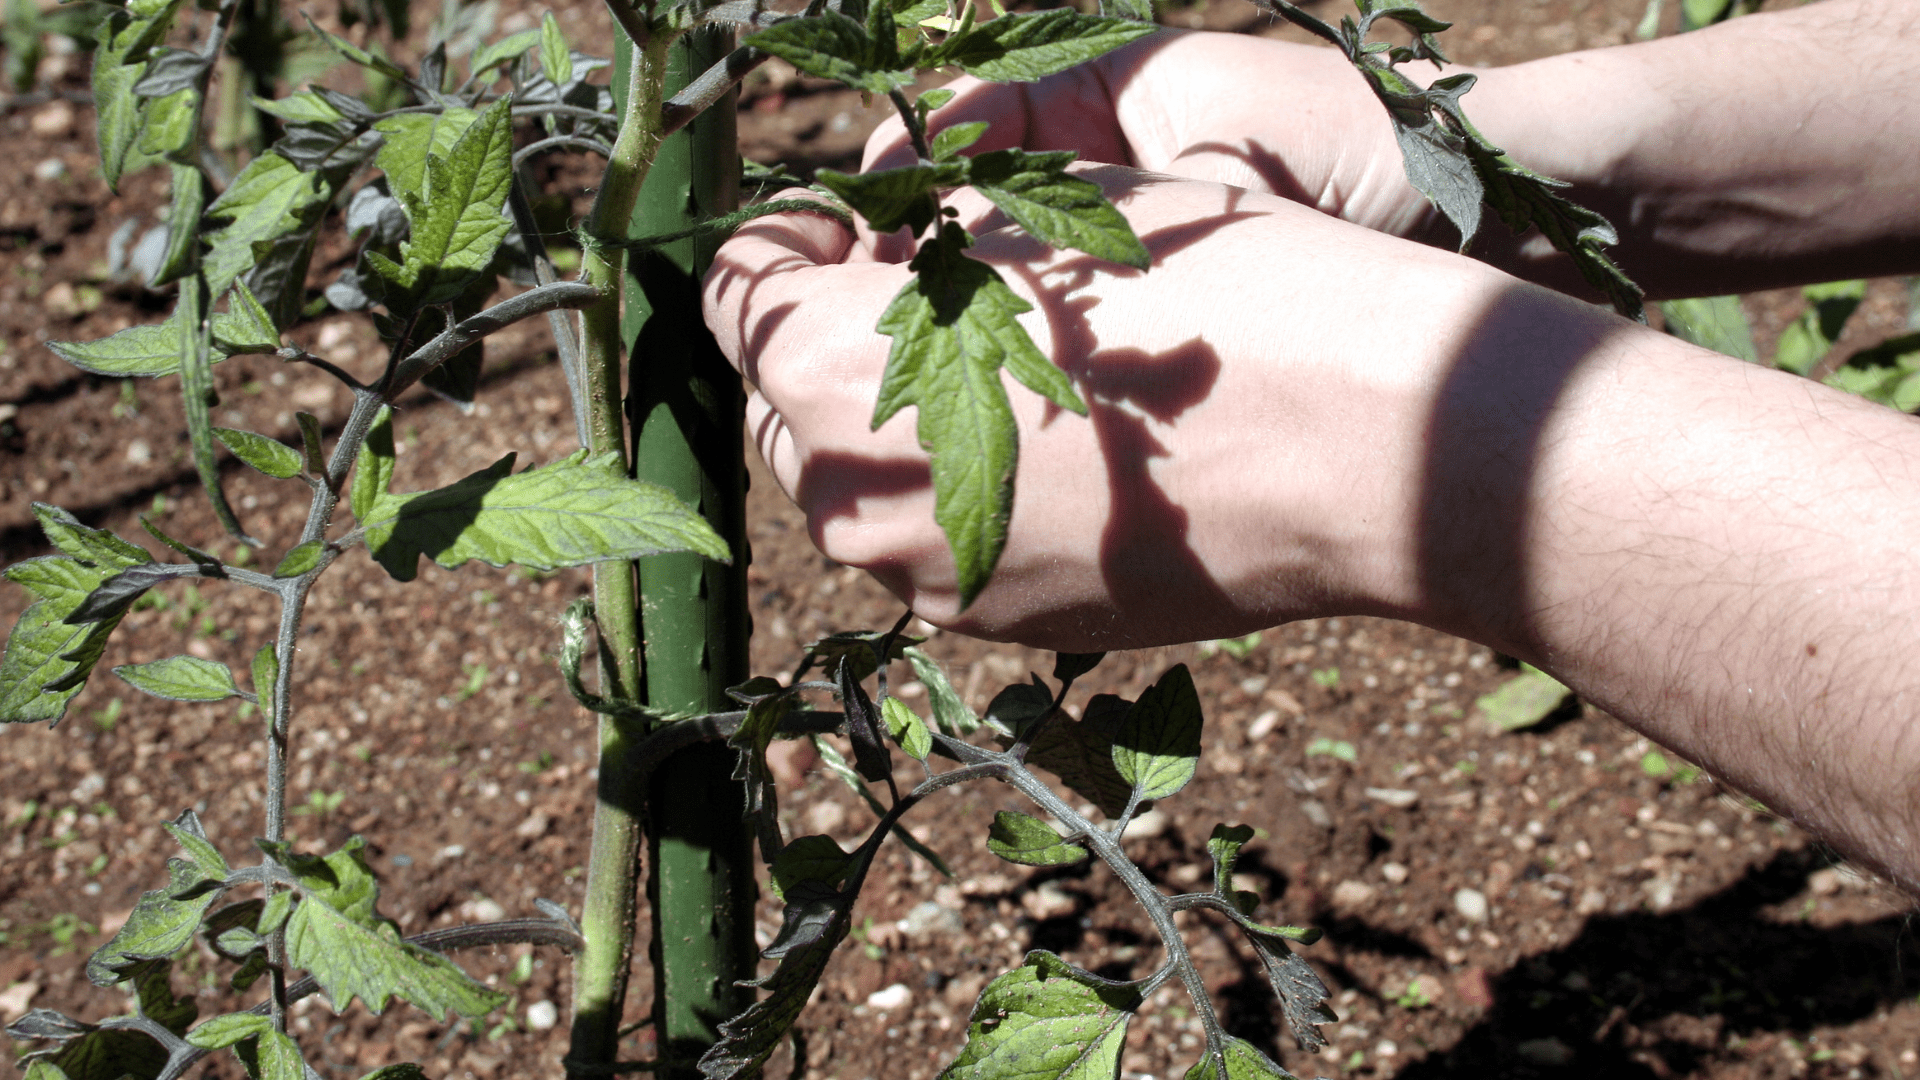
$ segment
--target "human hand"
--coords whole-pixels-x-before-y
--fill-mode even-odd
[[[992,126],[973,149],[1076,150],[1083,160],[1119,164],[1281,196],[1392,235],[1410,236],[1427,227],[1430,207],[1408,182],[1386,113],[1348,62],[1334,50],[1233,34],[1164,31],[1078,67],[1035,83],[994,84],[963,76],[948,85],[958,96],[929,117],[933,131],[967,121],[987,120]],[[911,164],[913,153],[898,117],[883,123],[868,142],[863,170]],[[879,245],[891,259],[903,257],[883,241]]]
[[[950,200],[980,239],[972,254],[995,267],[1036,309],[1021,319],[1036,341],[1075,381],[1092,412],[1085,418],[1061,412],[1018,386],[1009,387],[1020,427],[1020,463],[1008,541],[991,583],[965,612],[959,609],[953,562],[934,519],[927,465],[909,411],[868,430],[890,342],[872,328],[910,274],[897,255],[821,216],[787,214],[750,223],[720,250],[706,284],[706,316],[724,351],[756,387],[747,420],[777,480],[806,514],[814,542],[832,559],[869,570],[927,620],[971,634],[1075,651],[1226,636],[1321,612],[1408,610],[1419,587],[1413,567],[1428,414],[1464,328],[1513,282],[1476,263],[1353,226],[1275,196],[1109,167],[1082,167],[1080,174],[1103,184],[1155,258],[1149,275],[1072,252],[1056,251],[1003,224],[986,201],[963,191]],[[1369,330],[1386,296],[1394,306],[1391,345]]]

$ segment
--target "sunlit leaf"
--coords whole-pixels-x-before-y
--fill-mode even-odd
[[[954,65],[979,78],[993,82],[1034,81],[1089,61],[1155,31],[1152,25],[1126,19],[1082,14],[1070,8],[1058,8],[1039,12],[1012,14],[977,24],[967,33],[945,43],[926,62],[933,65]]]
[[[269,437],[243,430],[215,427],[213,433],[236,457],[260,472],[276,478],[292,478],[301,472],[303,461],[302,452]]]
[[[924,720],[896,697],[888,697],[882,704],[882,712],[890,734],[901,748],[914,759],[924,761],[931,749],[932,743],[931,734]]]
[[[1088,851],[1080,845],[1064,841],[1053,828],[1041,820],[1019,812],[1003,810],[997,812],[990,828],[986,846],[992,853],[1005,860],[1022,865],[1045,867],[1077,864],[1088,857]]]
[[[207,702],[222,700],[239,694],[231,672],[225,664],[188,655],[175,656],[139,665],[121,665],[114,668],[113,673],[135,688],[152,695],[170,700]]]
[[[965,1046],[941,1075],[941,1080],[1001,1080],[1012,1076],[1025,1080],[1116,1080],[1128,1022],[1141,1003],[1138,991],[1124,984],[1110,983],[1078,971],[1050,952],[1030,952],[1021,966],[994,979],[981,994],[971,1014]]]
[[[1164,799],[1180,791],[1192,778],[1199,758],[1203,721],[1199,699],[1186,665],[1180,664],[1169,669],[1155,685],[1141,694],[1119,725],[1114,735],[1113,762],[1121,778],[1134,785],[1134,799],[1139,801]]]

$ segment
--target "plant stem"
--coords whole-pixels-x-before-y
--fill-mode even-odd
[[[604,715],[599,717],[600,756],[594,826],[581,922],[586,944],[576,959],[571,1038],[566,1064],[572,1076],[601,1074],[615,1059],[633,949],[638,857],[642,835],[642,801],[629,783],[625,763],[630,746],[645,734],[645,725]],[[635,202],[659,148],[658,119],[670,38],[655,34],[628,47],[622,124],[586,230],[588,237],[625,236]],[[583,279],[599,291],[599,298],[581,312],[588,437],[592,453],[616,453],[629,469],[621,388],[620,300],[624,253],[618,246],[588,245],[583,264]],[[634,564],[614,561],[595,566],[593,593],[602,642],[602,696],[636,702],[640,696],[640,636]]]

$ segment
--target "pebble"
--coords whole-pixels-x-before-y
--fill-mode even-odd
[[[1308,799],[1299,802],[1299,808],[1303,815],[1315,826],[1321,829],[1326,830],[1333,828],[1333,822],[1330,814],[1326,807],[1316,800]]]
[[[494,922],[505,918],[506,914],[505,910],[497,901],[484,897],[479,897],[461,904],[458,910],[459,917],[468,922]]]
[[[0,1021],[10,1022],[26,1012],[32,1000],[41,988],[38,983],[28,981],[17,983],[0,992]]]
[[[530,1004],[526,1010],[525,1017],[528,1028],[537,1031],[546,1031],[555,1027],[558,1020],[558,1009],[554,1003],[544,999]]]
[[[866,1004],[869,1008],[881,1011],[889,1011],[903,1007],[911,1001],[912,995],[911,990],[903,983],[896,983],[868,995]]]
[[[1340,882],[1333,888],[1330,899],[1333,906],[1337,909],[1354,909],[1366,905],[1374,896],[1375,888],[1359,880],[1349,879]]]
[[[43,107],[32,116],[29,122],[30,129],[35,135],[52,138],[67,135],[74,126],[76,117],[74,106],[63,100],[56,100]]]
[[[1021,897],[1022,907],[1029,916],[1038,922],[1072,915],[1078,907],[1076,898],[1051,882],[1047,882]]]
[[[1480,923],[1486,921],[1490,911],[1488,899],[1484,893],[1471,888],[1462,888],[1455,892],[1453,900],[1456,911],[1470,922]]]
[[[1278,709],[1270,709],[1257,716],[1247,729],[1246,735],[1249,742],[1257,742],[1264,739],[1273,732],[1280,722],[1281,714]]]
[[[1389,862],[1381,865],[1381,876],[1389,882],[1396,885],[1404,883],[1409,878],[1409,871],[1407,867],[1396,862]]]
[[[67,174],[68,169],[64,161],[58,158],[48,158],[38,163],[33,170],[33,174],[36,179],[43,182],[51,182],[61,178]]]
[[[964,932],[964,923],[959,912],[933,901],[925,901],[914,906],[900,922],[899,927],[904,934],[914,939],[944,935],[956,936]]]
[[[1412,790],[1379,788],[1370,787],[1363,790],[1368,798],[1393,808],[1404,809],[1413,807],[1418,801],[1418,793]]]
[[[1127,839],[1143,839],[1157,837],[1163,835],[1171,824],[1171,819],[1165,812],[1155,808],[1133,818],[1128,824],[1123,835]]]
[[[839,803],[831,801],[820,801],[808,810],[806,816],[809,826],[818,834],[835,834],[846,822],[846,811]]]
[[[532,840],[542,838],[547,832],[551,823],[551,817],[543,810],[534,810],[520,823],[514,828],[514,834],[519,838]]]

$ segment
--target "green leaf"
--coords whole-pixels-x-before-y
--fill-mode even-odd
[[[305,173],[283,156],[269,152],[256,157],[206,211],[207,221],[225,223],[203,235],[210,246],[203,263],[210,294],[218,295],[258,261],[255,244],[310,231],[327,208],[332,189],[318,173]]]
[[[169,217],[169,224],[168,245],[158,269],[147,281],[150,288],[175,281],[192,271],[200,244],[197,226],[206,204],[207,186],[203,175],[197,166],[173,162]]]
[[[912,83],[913,73],[901,66],[892,33],[876,38],[864,25],[835,11],[825,10],[821,14],[780,23],[745,39],[742,43],[786,60],[807,74],[839,81],[853,88],[880,95]]]
[[[1053,710],[1054,694],[1034,674],[1032,683],[1024,684],[1011,684],[1003,688],[989,703],[986,716],[987,723],[1008,736],[1016,736],[1024,732],[1032,722]]]
[[[525,30],[476,50],[469,62],[471,74],[476,78],[496,67],[512,62],[529,50],[542,44],[543,28]]]
[[[240,695],[231,672],[224,664],[188,655],[177,655],[145,664],[116,666],[113,670],[115,674],[132,686],[154,696],[170,700],[210,702]]]
[[[211,576],[219,576],[223,573],[221,560],[210,552],[194,547],[169,535],[153,521],[151,515],[142,514],[139,519],[142,526],[148,533],[176,552],[185,555],[199,566],[213,572]]]
[[[925,62],[929,66],[957,65],[974,77],[996,82],[1032,82],[1088,61],[1154,32],[1153,25],[1126,19],[1081,14],[1067,7],[1030,14],[1011,14],[975,25],[970,32],[944,42]]]
[[[1017,429],[999,371],[1003,366],[1020,381],[1066,409],[1086,411],[1062,374],[1038,351],[1016,317],[1032,307],[1013,293],[995,270],[962,254],[970,241],[960,226],[950,223],[911,262],[916,275],[890,303],[877,328],[894,339],[871,426],[877,428],[905,405],[918,405],[917,439],[929,455],[936,500],[935,516],[955,557],[962,605],[970,604],[987,582],[1005,543],[1018,450]]]
[[[292,578],[308,573],[320,564],[326,549],[326,541],[317,539],[301,543],[288,551],[273,571],[273,576],[277,578]]]
[[[210,321],[207,310],[210,293],[202,276],[194,274],[181,284],[177,304],[181,325],[179,364],[185,418],[195,468],[216,517],[229,535],[251,545],[258,543],[246,534],[226,497],[215,451],[210,409],[216,399],[211,368],[212,358]]]
[[[801,884],[793,891],[814,893],[804,915],[810,919],[805,942],[780,949],[780,938],[767,952],[779,951],[779,965],[771,975],[749,983],[763,992],[763,996],[739,1015],[719,1025],[720,1038],[699,1058],[698,1069],[707,1080],[740,1080],[758,1075],[761,1066],[774,1053],[807,1003],[833,951],[850,929],[849,909],[852,898],[816,894],[820,887]],[[787,923],[782,926],[781,938],[789,938],[797,907],[790,897]]]
[[[235,280],[227,294],[230,311],[212,315],[212,333],[217,351],[226,355],[259,354],[272,353],[280,349],[280,336],[272,317],[243,280]]]
[[[842,665],[850,665],[854,682],[863,681],[877,670],[876,658],[883,642],[888,636],[885,632],[869,631],[841,631],[807,644],[802,648],[813,663],[818,663],[828,677],[837,678]],[[907,649],[925,639],[902,634],[894,636],[888,657],[889,663],[907,655]]]
[[[195,862],[171,857],[166,863],[170,881],[168,887],[143,893],[120,930],[87,960],[86,975],[97,986],[113,986],[126,978],[126,969],[139,961],[171,958],[191,941],[206,911],[216,899],[220,890],[191,891],[212,881]],[[188,899],[175,899],[176,894],[188,894]]]
[[[64,509],[36,501],[31,508],[50,544],[69,556],[111,571],[121,570],[153,561],[152,556],[143,548],[129,542],[108,531],[85,526]]]
[[[939,1080],[1112,1080],[1118,1076],[1127,1024],[1140,1003],[1137,989],[1089,976],[1047,951],[1030,952],[1022,966],[995,979],[983,991],[970,1016],[967,1042]]]
[[[422,306],[455,300],[489,266],[511,223],[501,211],[512,179],[512,143],[511,100],[504,98],[488,108],[458,138],[444,156],[428,153],[421,191],[397,190],[411,222],[410,239],[400,244],[403,260],[396,271],[387,259],[368,259],[368,263],[394,288],[402,289],[412,304]]]
[[[1542,671],[1524,664],[1521,673],[1492,692],[1478,698],[1475,703],[1493,725],[1505,731],[1521,730],[1537,724],[1560,708],[1573,691]]]
[[[1802,290],[1808,306],[1802,314],[1783,331],[1776,345],[1775,367],[1803,375],[1813,370],[1828,353],[1864,296],[1865,280],[1849,280],[1808,286]]]
[[[323,95],[310,89],[291,94],[283,98],[254,97],[250,100],[253,107],[274,116],[290,125],[304,124],[321,125],[337,123],[345,119],[345,115]]]
[[[344,58],[356,64],[373,70],[388,78],[404,83],[409,81],[406,71],[391,60],[355,46],[350,42],[319,27],[309,16],[307,20],[310,29]]]
[[[224,857],[206,836],[203,825],[194,811],[188,808],[171,822],[163,822],[162,826],[188,854],[206,878],[215,881],[224,881],[230,869]]]
[[[268,1031],[260,1036],[254,1052],[254,1058],[258,1068],[249,1071],[260,1080],[305,1080],[308,1072],[296,1042],[286,1034],[276,1031]]]
[[[423,553],[448,570],[475,559],[497,566],[516,564],[543,570],[603,561],[626,560],[669,551],[691,551],[724,563],[730,555],[724,542],[702,518],[662,487],[624,476],[615,453],[589,458],[584,450],[549,466],[512,475],[513,454],[450,486],[430,492],[382,495],[362,522],[369,550],[395,580],[412,580]]]
[[[1889,339],[1874,347],[1857,352],[1825,379],[1826,384],[1906,412],[1920,409],[1920,330]]]
[[[458,107],[449,107],[442,112],[423,114],[404,114],[383,119],[374,125],[374,129],[387,137],[374,162],[387,175],[390,187],[397,198],[403,192],[420,193],[425,180],[426,161],[429,154],[444,156],[480,115],[472,110]]]
[[[258,471],[270,476],[283,479],[295,477],[302,471],[303,455],[297,450],[269,437],[248,431],[217,427],[212,429],[215,436],[238,458]]]
[[[322,445],[322,427],[317,417],[309,413],[302,411],[294,414],[302,435],[302,449],[307,471],[316,476],[325,476],[327,471]]]
[[[924,761],[932,746],[931,734],[924,721],[900,700],[889,696],[882,704],[882,713],[890,734],[903,751],[916,760]]]
[[[104,338],[88,342],[49,341],[47,346],[65,361],[89,373],[115,377],[140,376],[152,377],[178,373],[179,367],[181,325],[178,308],[164,323],[134,326]]]
[[[770,878],[776,895],[784,898],[803,881],[815,882],[830,887],[837,886],[853,868],[853,859],[831,837],[824,835],[810,835],[796,838],[783,847],[770,868]]]
[[[1052,676],[1056,681],[1069,682],[1077,679],[1097,666],[1106,655],[1105,651],[1088,653],[1057,652]]]
[[[424,1071],[417,1063],[407,1062],[400,1062],[380,1067],[367,1074],[360,1080],[428,1080]]]
[[[250,1012],[236,1012],[209,1018],[187,1033],[186,1040],[193,1046],[208,1050],[222,1049],[248,1038],[254,1038],[274,1030],[270,1017]]]
[[[911,665],[917,679],[927,688],[934,721],[943,733],[955,737],[964,737],[979,727],[980,720],[967,705],[938,663],[916,646],[904,648],[904,655]]]
[[[916,236],[934,220],[938,211],[933,192],[967,183],[967,166],[965,161],[934,165],[919,164],[893,169],[846,175],[831,169],[820,169],[816,175],[817,182],[842,198],[878,232],[889,233],[908,226]]]
[[[294,854],[283,845],[260,844],[300,879],[303,898],[286,922],[286,939],[291,963],[310,971],[338,1013],[358,996],[372,1013],[381,1013],[391,997],[399,997],[441,1021],[449,1011],[468,1017],[482,1016],[509,1000],[509,996],[487,990],[446,957],[403,941],[394,925],[376,913],[378,886],[363,858],[364,841],[357,838],[324,859]]]
[[[65,620],[111,573],[71,558],[45,557],[8,567],[5,576],[44,597],[24,610],[9,635],[0,662],[0,722],[58,721],[72,698],[80,691],[122,614],[84,625],[70,625]]]
[[[144,108],[144,122],[135,144],[141,154],[156,159],[172,160],[175,164],[192,143],[201,105],[200,95],[188,87],[149,101]]]
[[[1224,897],[1233,894],[1233,877],[1234,867],[1242,847],[1254,837],[1254,830],[1247,825],[1230,826],[1217,823],[1210,836],[1207,846],[1213,862],[1215,879],[1215,894]]]
[[[573,81],[574,70],[571,54],[571,47],[553,14],[549,11],[544,15],[540,31],[540,57],[543,74],[557,87],[564,87]]]
[[[1740,305],[1739,296],[1720,296],[1666,301],[1658,305],[1665,318],[1667,332],[1686,341],[1749,362],[1757,362],[1758,356],[1750,325]]]
[[[1184,1080],[1297,1080],[1294,1076],[1278,1066],[1250,1043],[1229,1035],[1221,1035],[1222,1044],[1220,1056],[1208,1051],[1185,1075]]]
[[[167,0],[157,4],[131,5],[124,11],[111,12],[101,26],[95,53],[91,85],[96,111],[96,128],[102,171],[110,186],[116,189],[123,172],[147,163],[134,149],[144,120],[145,100],[134,94],[133,87],[145,75],[151,48],[166,37],[184,0]]]
[[[1203,721],[1199,700],[1186,665],[1180,663],[1167,671],[1154,686],[1143,693],[1128,712],[1115,733],[1113,761],[1120,776],[1134,786],[1134,801],[1165,799],[1182,789],[1194,775],[1199,754]]]
[[[357,521],[366,522],[377,502],[389,492],[397,458],[394,441],[391,407],[382,406],[371,426],[357,458],[350,487],[350,506]]]
[[[974,143],[983,136],[989,125],[985,120],[952,125],[940,131],[931,140],[930,148],[934,162],[945,162],[953,159],[958,153]],[[921,101],[925,101],[927,96],[922,94]]]
[[[1084,846],[1064,841],[1051,826],[1038,819],[1019,812],[1002,810],[997,812],[990,828],[987,846],[992,853],[1007,861],[1022,865],[1045,867],[1077,864],[1089,856]]]
[[[1120,776],[1113,762],[1113,737],[1132,703],[1113,695],[1095,695],[1087,704],[1078,722],[1061,715],[1034,735],[1025,762],[1051,771],[1071,790],[1094,805],[1111,820],[1123,815],[1132,792],[1132,785]]]

